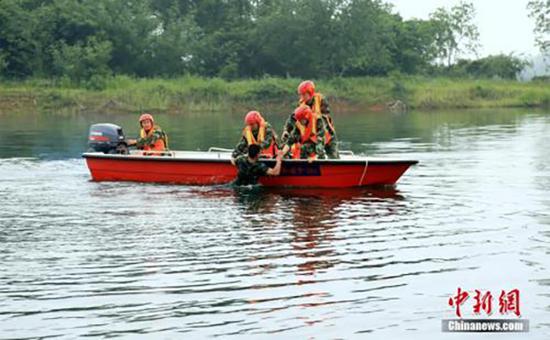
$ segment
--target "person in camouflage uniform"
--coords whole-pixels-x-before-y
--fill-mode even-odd
[[[139,149],[146,151],[165,151],[168,149],[168,145],[167,136],[163,130],[159,126],[154,124],[154,120],[151,114],[145,113],[140,116],[139,122],[141,126],[140,135],[139,139],[133,140],[128,140],[128,145],[135,145]]]
[[[326,157],[333,159],[338,159],[339,155],[337,137],[328,102],[322,94],[315,92],[315,86],[313,82],[308,80],[301,83],[298,87],[298,93],[300,96],[299,106],[304,104],[310,107],[317,117],[322,119],[325,127],[324,145]],[[285,123],[282,138],[284,142],[294,127],[296,119],[292,113]]]
[[[242,155],[247,155],[248,147],[253,144],[259,145],[261,149],[260,153],[260,157],[267,158],[275,158],[277,151],[277,137],[275,131],[271,126],[261,115],[258,111],[249,111],[245,117],[245,128],[243,129],[242,136],[235,148],[232,154],[232,160]]]
[[[324,139],[326,134],[326,130],[322,119],[318,119],[312,111],[307,105],[301,105],[293,113],[295,123],[293,128],[286,139],[286,145],[283,150],[285,153],[290,150],[292,157],[296,159],[306,159],[310,160],[317,159],[324,159],[325,157]]]
[[[270,168],[265,164],[258,161],[261,150],[260,146],[256,144],[252,144],[247,149],[247,154],[238,156],[235,160],[235,165],[238,170],[237,177],[233,183],[233,185],[241,186],[246,185],[256,185],[260,176],[278,176],[280,173],[282,158],[282,152],[277,152],[276,164],[274,168]]]

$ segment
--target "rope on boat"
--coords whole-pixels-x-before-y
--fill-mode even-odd
[[[362,186],[361,185],[365,176],[367,172],[368,162],[368,160],[365,160],[365,165],[362,175],[358,184],[358,186]]]

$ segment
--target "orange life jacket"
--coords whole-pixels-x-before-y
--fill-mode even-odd
[[[317,143],[317,122],[318,118],[312,117],[311,121],[305,126],[299,121],[296,121],[296,126],[300,132],[300,142],[292,145],[291,150],[291,154],[293,159],[301,159],[301,146],[307,142]],[[316,156],[313,152],[309,157],[316,158]]]
[[[324,141],[325,145],[328,145],[332,139],[331,131],[335,133],[334,125],[332,119],[329,115],[322,114],[321,107],[323,96],[321,93],[314,93],[313,98],[313,103],[311,108],[313,112],[317,117],[319,119],[324,119],[322,120],[328,124],[325,134],[325,139]],[[299,105],[308,105],[304,101],[300,100]]]
[[[162,138],[160,138],[155,142],[153,146],[148,145],[144,145],[143,150],[146,151],[165,151],[167,147],[167,139],[166,134],[162,133]],[[159,126],[155,126],[152,128],[147,132],[142,128],[140,131],[140,138],[146,138],[151,136],[157,129],[160,130]]]
[[[264,142],[265,138],[265,134],[266,126],[265,122],[261,122],[258,133],[256,138],[255,138],[251,128],[248,124],[243,130],[243,136],[246,140],[248,145],[256,144],[260,145]],[[269,158],[273,158],[277,151],[276,144],[273,138],[268,147],[261,150],[260,154]]]

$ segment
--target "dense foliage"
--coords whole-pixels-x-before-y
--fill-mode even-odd
[[[530,0],[527,7],[529,11],[529,16],[535,20],[535,27],[534,31],[535,35],[536,43],[539,47],[541,51],[547,55],[550,54],[550,0]]]
[[[74,0],[0,0],[0,76],[9,79],[40,77],[53,78],[93,88],[103,88],[106,76],[127,75],[141,77],[176,77],[182,75],[214,76],[229,79],[270,76],[325,78],[335,76],[375,76],[393,73],[412,74],[428,74],[438,68],[447,69],[460,52],[476,50],[477,31],[471,20],[475,13],[472,4],[461,3],[450,10],[438,9],[429,20],[404,20],[388,5],[378,0]],[[479,66],[472,65],[465,73],[480,71],[480,75],[513,78],[513,72],[499,70],[496,74],[487,73],[492,67],[485,67],[486,60]],[[445,60],[445,66],[438,66],[437,60]]]

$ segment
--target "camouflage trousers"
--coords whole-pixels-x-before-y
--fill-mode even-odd
[[[340,159],[338,145],[337,141],[333,139],[329,143],[324,146],[324,150],[327,157],[327,158],[332,159]]]
[[[301,146],[300,153],[300,157],[301,159],[305,159],[309,158],[311,154],[316,154],[318,159],[324,159],[326,158],[325,153],[325,151],[322,145],[318,144],[317,145],[312,143],[306,143],[302,145]]]

